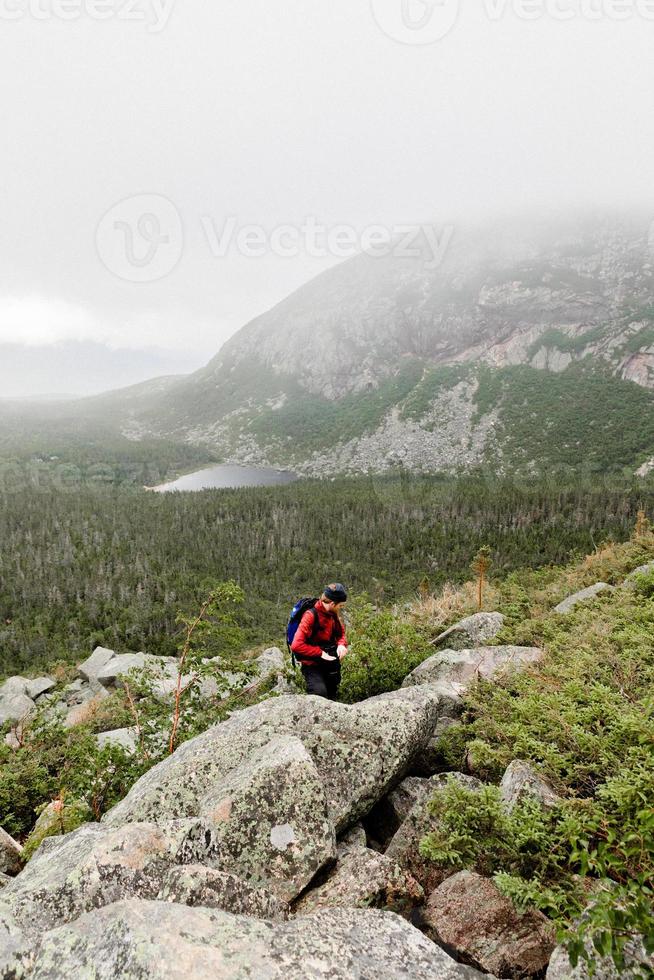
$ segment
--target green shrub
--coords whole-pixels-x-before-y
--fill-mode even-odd
[[[352,649],[343,662],[343,677],[340,693],[342,701],[352,703],[399,688],[403,680],[416,666],[434,652],[427,642],[414,627],[398,620],[390,610],[378,610],[370,603],[364,600],[353,609],[351,624],[348,634]]]

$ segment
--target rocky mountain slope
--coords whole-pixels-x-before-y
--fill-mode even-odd
[[[654,244],[649,215],[606,215],[599,217],[567,216],[551,221],[506,222],[480,228],[456,226],[439,265],[425,236],[414,241],[415,255],[361,255],[322,274],[238,332],[205,368],[188,377],[108,395],[53,410],[64,425],[110,420],[130,440],[160,437],[206,446],[224,460],[289,467],[306,474],[383,471],[399,463],[413,471],[441,471],[489,463],[496,469],[550,469],[554,465],[624,466],[636,471],[654,458]]]
[[[64,819],[74,806],[62,793],[43,812],[24,849],[0,830],[0,979],[9,980],[217,977],[236,978],[374,977],[467,980],[477,976],[589,980],[587,966],[574,967],[565,948],[556,946],[555,922],[568,925],[589,902],[590,935],[581,934],[596,975],[611,980],[650,976],[654,967],[651,922],[651,757],[643,750],[651,741],[652,622],[654,587],[654,537],[643,514],[629,543],[602,549],[574,566],[520,574],[488,588],[504,611],[471,614],[443,629],[427,599],[434,649],[407,673],[396,660],[398,688],[350,705],[276,691],[211,726],[147,768],[120,801],[93,822],[84,814],[68,834]],[[83,735],[84,720],[68,711],[70,694],[91,698],[133,680],[129,667],[153,667],[151,658],[98,649],[78,668],[80,683],[59,691],[52,678],[11,678],[0,690],[0,709],[23,726],[9,758],[33,760],[44,720],[31,727],[18,696],[64,709],[69,728]],[[272,650],[258,660],[258,682],[283,670],[281,652]],[[123,732],[104,732],[136,756],[141,740],[138,730],[129,745]],[[169,695],[174,686],[173,665],[164,660],[161,682]],[[36,851],[29,843],[44,817],[51,822]],[[369,676],[390,667],[367,656]],[[632,937],[624,948],[616,942],[625,932]]]

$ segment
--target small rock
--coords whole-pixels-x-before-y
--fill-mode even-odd
[[[615,589],[606,583],[600,582],[578,592],[566,598],[555,607],[553,611],[558,614],[565,615],[572,611],[576,605],[583,602],[591,599],[604,592],[611,592]]]
[[[198,865],[189,865],[174,868],[169,871],[158,897],[162,901],[174,902],[186,905],[221,909],[228,912],[275,921],[282,921],[288,918],[288,905],[280,901],[272,894],[264,889],[254,887],[235,875]]]
[[[260,680],[264,680],[271,676],[284,670],[285,663],[282,651],[275,646],[266,650],[256,658],[255,662],[257,666]]]
[[[505,618],[501,613],[478,613],[468,617],[453,625],[434,640],[431,645],[440,646],[447,640],[448,648],[456,650],[473,648],[482,645],[495,638],[502,629],[504,624]]]
[[[384,908],[392,911],[405,912],[424,900],[424,892],[420,885],[394,862],[385,856],[368,849],[353,849],[342,855],[323,883],[305,893],[294,906],[294,915],[305,915],[331,908]]]
[[[130,754],[136,753],[138,745],[138,738],[136,729],[132,727],[119,729],[100,733],[96,736],[96,740],[100,749],[102,749],[109,745],[116,745],[122,748]]]
[[[22,866],[22,846],[0,827],[0,872],[10,876],[18,874]]]
[[[116,657],[114,651],[101,647],[97,647],[90,656],[85,661],[78,665],[78,671],[82,678],[89,682],[97,679],[100,672],[110,661]]]
[[[26,688],[26,695],[35,701],[44,694],[56,687],[56,681],[48,677],[41,677],[29,681]]]
[[[502,895],[492,881],[469,871],[461,871],[448,879],[429,896],[423,918],[426,934],[461,961],[496,976],[510,978],[530,977],[541,973],[547,965],[555,945],[555,929],[542,913],[532,910],[523,914],[518,913],[511,900]]]
[[[543,777],[528,763],[519,760],[515,760],[510,763],[505,772],[500,785],[502,797],[510,811],[516,804],[526,798],[536,799],[544,809],[550,809],[562,802],[562,798],[558,795],[549,781]]]
[[[0,689],[0,726],[10,722],[18,722],[26,718],[34,712],[36,706],[33,700],[25,693],[28,682],[25,678],[15,678],[8,679]]]

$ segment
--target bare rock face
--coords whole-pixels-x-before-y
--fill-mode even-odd
[[[319,869],[336,857],[336,836],[329,816],[323,785],[313,760],[298,738],[286,735],[274,739],[249,761],[212,788],[200,801],[202,817],[192,822],[176,854],[176,862],[180,864],[198,863],[235,874],[258,887],[264,887],[283,902],[290,902],[307,886]]]
[[[562,799],[556,792],[550,782],[542,776],[528,763],[516,760],[510,763],[505,772],[500,785],[502,797],[510,811],[516,804],[526,798],[535,799],[544,809],[550,809],[560,803]]]
[[[406,912],[424,899],[424,890],[412,877],[386,856],[366,848],[353,848],[340,857],[335,868],[328,876],[325,882],[311,890],[300,898],[293,909],[298,916],[333,908],[382,908],[398,912]]]
[[[21,855],[23,850],[20,844],[17,842],[0,827],[0,873],[10,876],[18,874],[22,865]]]
[[[483,784],[474,777],[459,773],[451,773],[435,776],[427,781],[428,789],[423,798],[415,804],[391,841],[385,853],[387,857],[396,862],[407,871],[422,885],[426,892],[430,892],[454,872],[449,868],[440,867],[420,854],[420,842],[435,826],[435,819],[429,811],[429,803],[435,794],[446,789],[449,780],[453,780],[467,788],[475,790],[480,789]]]
[[[18,973],[21,963],[20,951],[6,953],[7,976],[19,975],[30,980],[62,980],[92,976],[96,980],[187,980],[305,980],[309,977],[323,980],[351,980],[354,976],[400,980],[472,980],[482,976],[477,971],[456,962],[402,918],[392,913],[372,910],[337,909],[279,924],[230,914],[216,909],[194,908],[166,902],[122,901],[82,916],[73,923],[45,934],[35,948],[28,970]]]
[[[273,921],[282,921],[288,918],[288,905],[280,901],[272,894],[264,889],[255,888],[235,875],[198,865],[189,865],[182,867],[176,867],[170,870],[158,895],[159,900],[173,903],[219,909],[237,914],[257,917]]]
[[[180,746],[174,754],[147,772],[104,820],[113,826],[135,821],[163,823],[170,819],[201,816],[204,798],[277,735],[291,735],[299,739],[311,756],[324,786],[330,817],[338,833],[347,829],[369,810],[408,770],[412,760],[428,741],[438,718],[440,699],[438,693],[428,687],[409,691],[397,691],[351,706],[308,696],[290,696],[271,699],[236,713],[228,720]]]
[[[449,628],[433,641],[433,646],[440,646],[447,642],[448,648],[453,650],[474,648],[485,644],[496,637],[503,627],[505,617],[499,613],[487,613],[481,612],[465,618]]]
[[[519,671],[540,661],[543,656],[541,649],[512,646],[498,646],[458,650],[446,649],[429,658],[413,670],[405,679],[402,686],[404,688],[420,685],[428,685],[436,683],[447,683],[460,686],[464,690],[479,677],[490,682],[510,670]]]
[[[606,583],[600,582],[586,588],[568,597],[561,602],[554,608],[553,612],[563,615],[570,613],[578,604],[594,598],[602,593],[614,591],[613,587]]]
[[[424,914],[424,922],[429,936],[463,962],[502,978],[522,978],[540,974],[547,965],[555,945],[553,926],[542,913],[534,910],[519,915],[510,899],[503,896],[492,881],[469,871],[462,871],[446,880],[430,895]]]

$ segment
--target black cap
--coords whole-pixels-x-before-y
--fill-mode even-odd
[[[347,601],[347,593],[345,587],[340,583],[333,583],[325,587],[324,594],[327,599],[336,603],[339,603]]]

